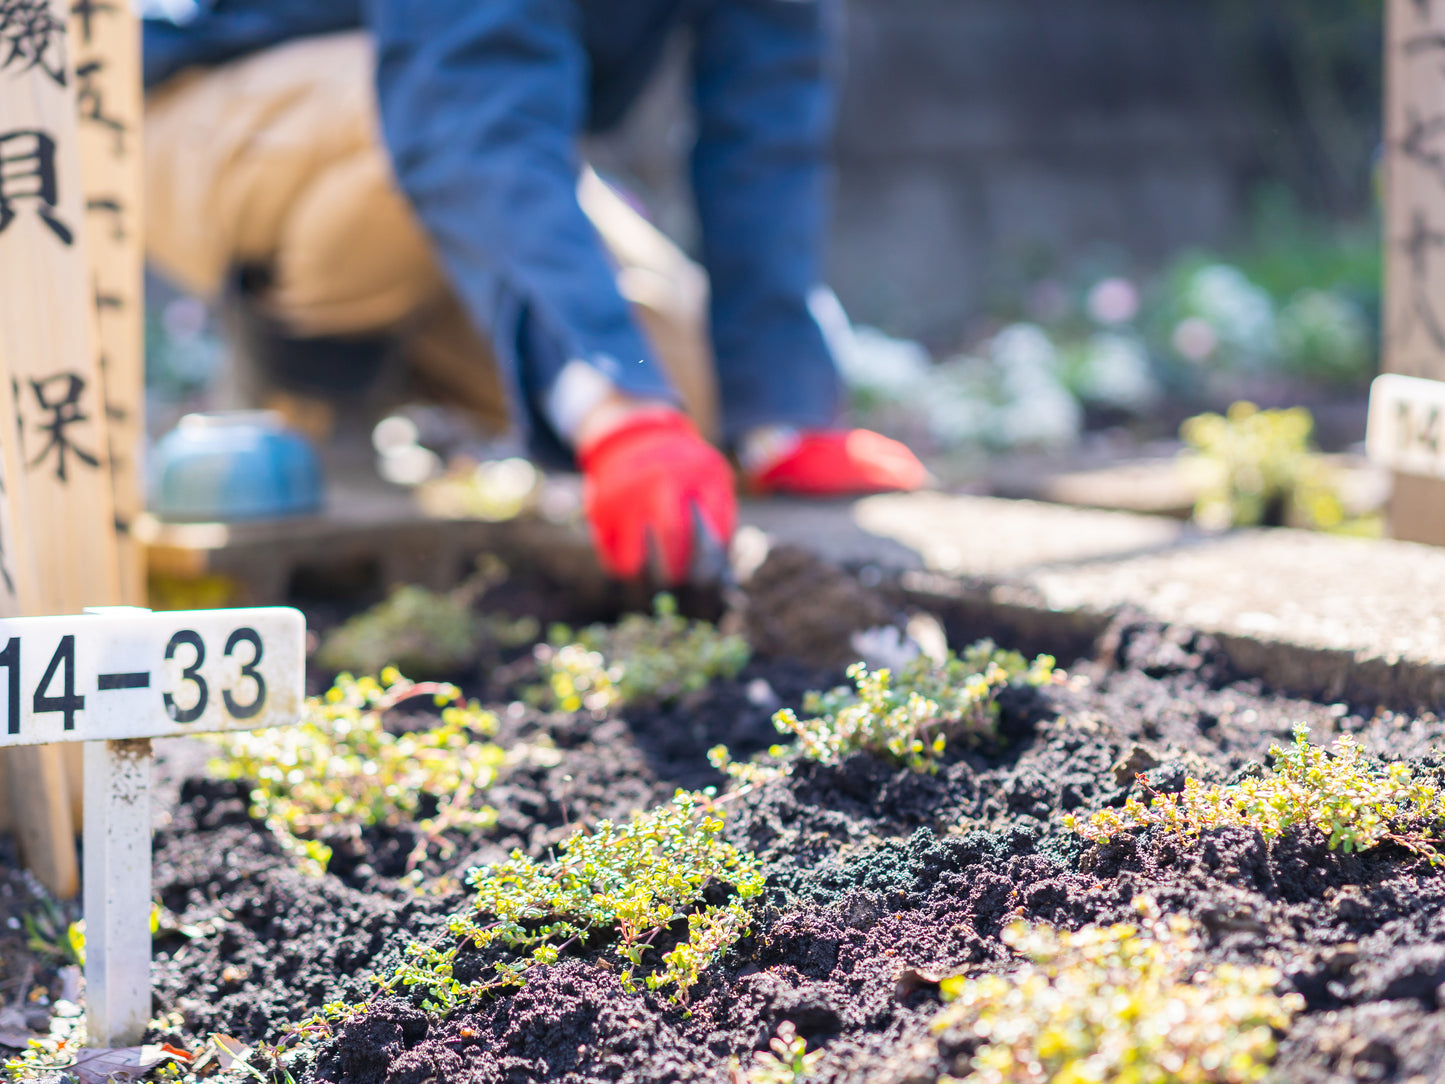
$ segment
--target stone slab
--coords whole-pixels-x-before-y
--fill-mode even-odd
[[[935,606],[958,627],[1017,640],[1019,646],[1087,649],[1117,613],[1127,610],[1215,634],[1238,667],[1283,690],[1320,698],[1415,709],[1445,709],[1445,550],[1405,542],[1351,538],[1288,530],[1240,531],[1221,536],[1204,534],[1174,519],[979,497],[920,494],[868,498],[850,506],[750,507],[744,516],[775,541],[817,546],[821,553],[895,572],[914,601]]]

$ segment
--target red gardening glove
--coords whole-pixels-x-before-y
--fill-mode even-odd
[[[865,429],[804,431],[797,434],[795,442],[776,457],[749,474],[747,481],[753,490],[808,496],[831,497],[920,489],[928,480],[928,471],[904,444]]]
[[[723,557],[736,525],[737,512],[732,471],[726,459],[700,436],[686,416],[671,410],[658,410],[637,416],[578,449],[578,459],[584,474],[584,507],[597,551],[606,570],[621,578],[642,576],[652,551],[658,574],[670,584],[686,580],[699,556]]]

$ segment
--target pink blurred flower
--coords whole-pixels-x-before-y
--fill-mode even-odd
[[[1111,277],[1098,282],[1088,293],[1086,307],[1091,318],[1101,325],[1115,325],[1129,322],[1138,314],[1141,302],[1138,290],[1133,283],[1123,277]]]
[[[1189,361],[1199,363],[1206,361],[1215,351],[1219,344],[1219,338],[1213,326],[1207,321],[1199,317],[1189,317],[1180,322],[1174,330],[1171,341],[1176,352]]]

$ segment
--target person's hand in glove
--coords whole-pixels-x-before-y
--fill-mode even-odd
[[[737,522],[733,473],[726,459],[700,435],[684,414],[665,405],[634,411],[579,439],[576,454],[584,475],[584,507],[595,547],[605,568],[615,576],[634,579],[649,571],[669,584],[720,576],[725,567],[727,548]]]

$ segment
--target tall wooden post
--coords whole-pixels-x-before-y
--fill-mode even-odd
[[[92,0],[71,0],[70,34],[73,45],[79,127],[77,132],[86,211],[86,246],[96,333],[96,363],[103,381],[111,479],[119,555],[121,601],[128,605],[145,605],[144,559],[142,549],[128,532],[143,508],[142,455],[144,443],[144,301],[142,124],[143,108],[140,26],[131,4]]]
[[[94,291],[84,243],[87,212],[80,165],[74,44],[69,36],[69,0],[14,0],[0,8],[0,361],[13,393],[15,454],[19,476],[9,488],[15,519],[32,538],[35,574],[34,610],[77,614],[87,606],[115,604],[120,597],[105,399],[94,343]],[[79,888],[73,841],[75,830],[63,760],[55,747],[43,747],[8,763],[11,803],[27,861],[52,891],[70,897]]]
[[[1388,0],[1386,14],[1385,236],[1384,370],[1388,373],[1445,382],[1445,0]],[[1434,401],[1445,395],[1445,383],[1439,389],[1384,379],[1377,387],[1371,419],[1371,446],[1395,471],[1389,514],[1391,534],[1407,540],[1445,544],[1445,477],[1427,463],[1440,461],[1438,456],[1419,454],[1445,439],[1437,427]]]
[[[74,51],[75,95],[79,122],[77,135],[87,219],[85,235],[95,329],[96,364],[102,379],[119,573],[119,602],[142,607],[146,601],[144,552],[129,531],[143,508],[142,456],[144,445],[144,301],[142,120],[143,110],[140,24],[130,4],[99,0],[70,0],[70,37]],[[63,747],[73,819],[79,825],[83,819],[83,758],[79,746]]]

